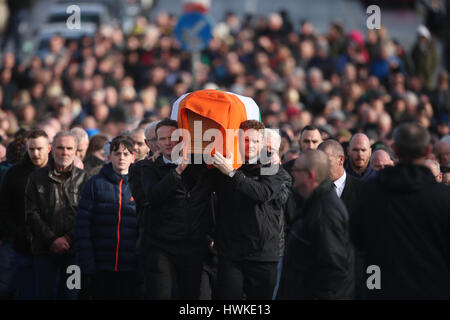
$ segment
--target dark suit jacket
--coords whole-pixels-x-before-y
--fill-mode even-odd
[[[362,182],[360,179],[347,174],[346,176],[346,180],[343,192],[342,191],[341,199],[345,205],[348,211],[350,219],[352,218],[355,212],[359,192],[360,192],[362,186]]]
[[[356,208],[357,206],[358,199],[363,183],[359,178],[352,176],[347,173],[346,178],[344,189],[341,196],[341,199],[347,209],[349,216],[349,220],[353,220],[358,213]],[[363,292],[364,288],[362,286],[365,274],[363,269],[364,259],[364,254],[360,251],[355,249],[355,264],[354,268],[355,274],[355,299],[359,300],[363,298]]]

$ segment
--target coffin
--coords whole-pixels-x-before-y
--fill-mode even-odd
[[[210,154],[216,150],[225,155],[230,151],[233,153],[233,165],[235,169],[240,168],[242,161],[239,151],[239,140],[237,135],[237,131],[241,123],[246,120],[261,120],[259,108],[252,98],[242,96],[229,92],[212,89],[206,89],[185,94],[178,98],[172,106],[171,119],[176,120],[180,129],[185,129],[190,133],[186,142],[185,154],[189,156],[196,155]],[[215,129],[222,135],[212,140],[204,136],[208,129]]]

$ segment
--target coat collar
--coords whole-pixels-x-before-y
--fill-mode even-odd
[[[104,165],[100,171],[100,174],[104,176],[107,179],[114,183],[119,184],[122,179],[124,180],[123,182],[127,183],[128,181],[128,174],[124,175],[121,175],[114,171],[111,163],[108,163]]]
[[[55,174],[55,165],[53,157],[50,155],[49,154],[49,159],[47,167],[49,171],[48,176],[53,180],[59,183],[63,183],[63,180]],[[72,163],[69,171],[67,172],[70,172],[68,180],[69,179],[70,179],[74,176],[76,171],[78,168]]]

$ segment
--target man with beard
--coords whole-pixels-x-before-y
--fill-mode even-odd
[[[239,132],[240,150],[244,163],[239,169],[233,170],[232,155],[225,157],[218,152],[213,155],[214,165],[222,173],[215,181],[218,201],[216,221],[215,244],[219,257],[215,299],[238,300],[245,296],[248,300],[259,299],[272,299],[273,294],[277,279],[277,266],[284,249],[280,246],[283,230],[283,208],[288,197],[291,180],[289,175],[282,167],[275,163],[263,163],[261,157],[263,133],[265,128],[263,123],[253,120],[248,120],[241,123]]]
[[[0,194],[0,212],[2,216],[0,235],[0,245],[11,245],[14,252],[14,261],[12,261],[13,272],[11,279],[14,283],[12,287],[19,289],[19,298],[24,300],[35,299],[35,293],[33,258],[31,254],[30,241],[29,235],[26,229],[25,220],[25,208],[24,204],[25,192],[25,188],[29,175],[36,170],[47,165],[51,148],[47,134],[41,130],[36,130],[30,132],[27,136],[26,153],[21,161],[9,169],[5,175]],[[14,278],[18,280],[15,284]]]
[[[37,292],[37,299],[76,299],[78,293],[76,289],[68,290],[66,283],[68,275],[66,272],[69,265],[76,264],[73,237],[74,220],[83,187],[88,178],[88,173],[74,166],[74,160],[78,142],[76,137],[72,132],[62,131],[55,135],[52,146],[52,156],[48,165],[33,172],[29,177],[25,193],[25,206],[26,222],[31,231],[32,238],[31,249],[34,258]]]
[[[353,135],[349,143],[348,150],[348,154],[349,160],[345,168],[347,173],[364,181],[366,180],[375,174],[375,170],[369,165],[371,154],[372,154],[369,139],[364,133],[358,133]]]

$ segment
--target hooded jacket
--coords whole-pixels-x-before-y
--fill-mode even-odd
[[[120,175],[113,170],[111,162],[103,166],[99,174],[89,179],[83,191],[75,221],[75,240],[77,260],[81,267],[82,271],[88,274],[92,274],[99,270],[104,271],[131,271],[135,269],[136,258],[137,225],[136,206],[128,182],[128,175]]]
[[[365,270],[368,266],[375,265],[380,268],[381,276],[381,290],[366,290],[366,297],[376,299],[450,299],[450,189],[444,185],[437,183],[430,170],[424,166],[408,163],[401,163],[394,167],[388,167],[380,171],[376,177],[363,185],[358,206],[357,213],[351,221],[351,233],[354,244],[366,253]]]

